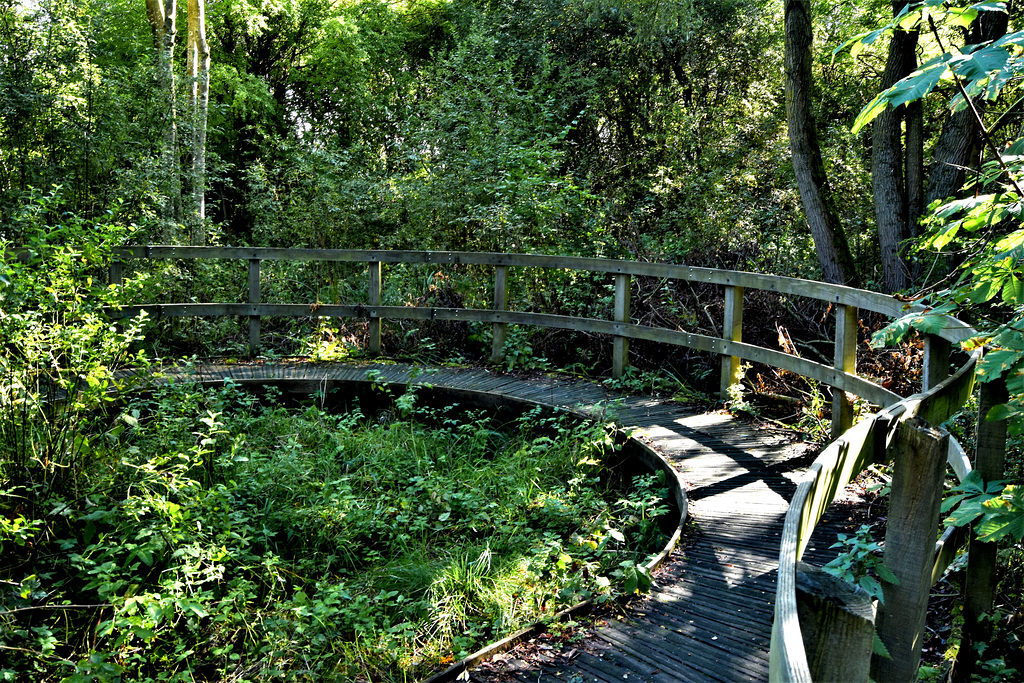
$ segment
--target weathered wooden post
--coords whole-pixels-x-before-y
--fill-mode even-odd
[[[845,373],[856,374],[856,358],[858,323],[858,307],[847,305],[837,305],[836,310],[836,322],[834,364],[835,369]],[[853,425],[853,403],[844,391],[833,386],[832,429],[832,438],[836,439]]]
[[[992,612],[996,586],[995,573],[997,562],[997,543],[981,543],[972,531],[968,548],[968,562],[964,590],[963,628],[960,648],[950,679],[956,683],[969,682],[977,664],[977,655],[974,647],[976,643],[987,642],[991,635],[992,623],[982,617]],[[976,446],[974,468],[985,483],[1004,478],[1007,420],[989,421],[987,415],[991,409],[1010,400],[1004,378],[1000,378],[980,385]]]
[[[248,303],[258,305],[261,301],[260,264],[260,259],[253,258],[249,260],[248,279]],[[259,315],[249,315],[249,345],[250,355],[254,356],[259,353],[261,342],[261,320]]]
[[[922,373],[922,391],[926,391],[940,383],[949,377],[950,371],[949,365],[950,361],[951,346],[950,342],[936,335],[929,335],[924,337],[924,353]]]
[[[876,621],[878,635],[891,657],[874,656],[871,665],[871,678],[879,683],[909,683],[917,680],[933,564],[949,438],[949,433],[934,428],[921,418],[914,417],[900,424],[897,428],[890,506],[885,540],[884,563],[898,579],[898,585],[883,581],[884,604],[879,605]]]
[[[118,254],[112,255],[109,267],[109,272],[108,283],[111,285],[119,286],[123,284],[123,264]]]
[[[868,681],[874,633],[874,608],[870,596],[849,583],[830,574],[818,567],[800,562],[797,566],[796,585],[797,607],[799,622],[812,681],[843,681],[847,683],[864,683]]]
[[[630,323],[631,278],[630,274],[615,274],[614,308],[614,321],[621,323]],[[612,373],[613,379],[622,377],[628,364],[629,338],[621,336],[615,336],[613,340],[613,352]]]
[[[500,265],[494,267],[494,291],[493,310],[498,311],[505,311],[507,307],[507,280],[508,266]],[[506,323],[492,323],[492,351],[490,360],[491,364],[499,364],[503,361],[506,332]]]
[[[744,288],[739,286],[725,286],[724,293],[723,340],[738,342],[742,340],[743,297]],[[722,360],[720,394],[723,399],[728,398],[729,388],[740,381],[740,358],[735,356],[723,355]]]
[[[381,351],[381,324],[378,311],[372,309],[380,305],[381,293],[381,262],[377,261],[368,263],[369,278],[368,289],[368,304],[371,309],[368,330],[368,347],[371,355],[379,355]]]

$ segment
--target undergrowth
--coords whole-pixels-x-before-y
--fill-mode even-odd
[[[617,449],[611,432],[602,425],[573,423],[565,417],[533,411],[505,426],[480,413],[417,407],[409,398],[396,411],[372,417],[357,411],[334,415],[317,404],[289,408],[273,396],[259,400],[230,384],[214,392],[179,382],[131,400],[102,425],[87,462],[80,463],[74,489],[50,490],[32,515],[17,497],[4,490],[0,520],[0,677],[8,680],[135,681],[252,680],[414,680],[516,629],[589,597],[600,600],[645,589],[650,581],[640,564],[663,540],[657,519],[666,512],[664,482],[653,475],[637,477],[624,496],[609,465]]]

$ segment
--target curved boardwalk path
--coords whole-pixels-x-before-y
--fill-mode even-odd
[[[806,447],[782,432],[756,430],[726,414],[696,414],[691,408],[641,397],[620,398],[594,383],[546,377],[522,378],[481,369],[432,369],[421,374],[414,382],[470,392],[487,392],[613,417],[624,426],[633,428],[680,471],[688,486],[690,523],[687,537],[656,576],[656,584],[650,595],[631,604],[620,619],[609,620],[580,646],[561,653],[554,651],[542,667],[506,657],[504,665],[486,666],[470,673],[470,680],[482,681],[513,676],[524,681],[624,682],[731,681],[766,681],[779,539],[787,503],[795,488],[793,479],[806,463]],[[376,370],[384,381],[403,384],[409,381],[411,366],[390,364],[321,364],[284,362],[272,364],[198,365],[190,372],[216,384],[229,377],[236,380],[300,380],[327,388],[332,381],[365,381],[367,370]],[[824,524],[808,556],[817,562],[835,537]]]

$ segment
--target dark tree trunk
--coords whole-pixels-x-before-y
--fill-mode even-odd
[[[787,0],[785,7],[785,38],[786,96],[789,139],[797,183],[825,281],[856,286],[860,283],[843,227],[838,217],[828,184],[817,136],[811,105],[812,80],[811,63],[812,24],[809,0]]]
[[[948,116],[944,123],[933,157],[932,165],[929,172],[927,191],[925,197],[926,204],[958,195],[965,181],[965,172],[980,148],[980,142],[975,119],[970,109],[963,109]],[[974,25],[968,38],[968,43],[980,43],[998,39],[1005,34],[1008,24],[1008,15],[1001,12],[981,12],[978,20]],[[982,106],[980,99],[976,104]]]
[[[908,187],[906,172],[910,168],[911,157],[904,163],[902,132],[902,123],[906,110],[888,107],[874,120],[872,139],[872,175],[876,221],[881,257],[883,284],[886,290],[892,292],[904,289],[911,285],[911,274],[901,255],[902,244],[911,236],[909,212]],[[896,31],[892,37],[887,62],[880,89],[886,90],[913,71],[916,65],[917,32]],[[894,15],[899,14],[906,2],[893,3]]]

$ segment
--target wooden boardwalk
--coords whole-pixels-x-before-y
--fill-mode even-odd
[[[658,573],[652,594],[631,604],[620,620],[610,620],[570,654],[553,652],[542,667],[507,658],[500,677],[493,665],[470,673],[470,680],[484,681],[512,677],[531,682],[555,681],[594,682],[764,681],[768,679],[768,649],[771,630],[779,542],[784,514],[795,487],[793,479],[807,463],[805,446],[784,433],[754,429],[724,413],[697,414],[690,408],[647,398],[619,397],[594,383],[546,377],[522,378],[481,369],[431,369],[418,376],[414,382],[484,395],[499,395],[612,417],[624,426],[637,428],[640,436],[676,466],[688,486],[690,520],[686,540]],[[412,366],[392,364],[315,364],[282,362],[273,364],[197,365],[191,372],[206,382],[296,380],[329,389],[334,382],[367,381],[366,372],[376,370],[381,381],[406,385]],[[836,536],[825,523],[811,544],[810,559],[818,561]]]

